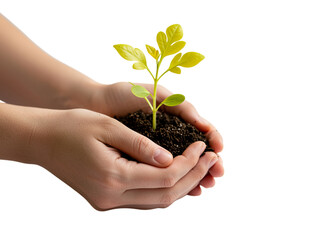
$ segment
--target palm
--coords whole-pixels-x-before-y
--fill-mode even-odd
[[[125,115],[129,113],[134,112],[138,110],[142,110],[146,112],[151,111],[147,103],[144,99],[138,98],[133,95],[130,90],[132,86],[128,83],[117,83],[112,85],[109,85],[104,94],[104,105],[105,112],[104,113],[110,116],[118,116]],[[153,85],[149,84],[141,84],[151,92],[152,92]]]

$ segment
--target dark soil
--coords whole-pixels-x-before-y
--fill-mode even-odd
[[[158,111],[157,114],[157,127],[155,131],[153,130],[152,125],[152,113],[148,114],[141,111],[138,111],[123,117],[114,117],[118,120],[131,129],[147,137],[159,145],[171,152],[174,157],[182,154],[187,147],[191,144],[197,141],[204,141],[207,145],[206,151],[214,151],[209,145],[208,141],[203,133],[201,132],[189,123],[187,123],[179,117],[162,112]]]

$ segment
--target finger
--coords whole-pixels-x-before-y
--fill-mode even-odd
[[[222,177],[224,175],[224,171],[223,162],[220,156],[218,156],[218,160],[216,164],[209,170],[209,173],[214,177]]]
[[[155,143],[148,138],[130,129],[121,123],[111,118],[110,117],[104,137],[104,142],[109,145],[113,147],[118,149],[127,154],[137,161],[141,162],[158,167],[167,167],[173,161],[173,157],[171,153],[165,149]]]
[[[193,196],[200,196],[202,192],[200,185],[199,185],[196,187],[188,193],[188,195]]]
[[[185,101],[185,102],[175,107],[167,108],[164,110],[166,111],[179,116],[194,126],[200,131],[205,133],[209,142],[210,146],[216,151],[214,152],[221,152],[223,149],[223,140],[221,135],[213,125],[209,123],[209,122],[200,116],[199,115],[196,110],[191,103]]]
[[[121,162],[122,171],[126,177],[126,182],[124,183],[127,189],[150,188],[166,188],[171,187],[189,172],[198,162],[200,157],[204,150],[206,146],[204,142],[199,141],[192,144],[186,149],[182,155],[176,157],[173,162],[169,167],[165,168],[159,168],[123,159],[118,159],[118,163],[120,160]]]
[[[214,186],[215,184],[215,182],[214,178],[211,174],[207,174],[200,182],[200,185],[206,188],[210,188]]]
[[[223,140],[221,135],[213,125],[211,125],[211,127],[210,131],[206,133],[206,136],[208,140],[210,145],[214,150],[217,153],[222,151],[223,149]]]
[[[209,169],[217,160],[216,158],[212,158],[213,155],[209,154],[206,154],[202,157],[201,157],[197,165],[185,176],[171,188],[147,189],[138,189],[126,191],[122,196],[124,201],[124,205],[131,204],[136,206],[147,207],[167,207],[171,205],[175,200],[179,199],[188,194],[192,190],[197,187],[202,178],[206,175]]]

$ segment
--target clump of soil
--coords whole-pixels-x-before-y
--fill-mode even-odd
[[[193,143],[197,141],[203,141],[207,144],[206,151],[214,151],[209,145],[209,143],[204,134],[192,125],[190,123],[186,123],[184,120],[177,116],[171,115],[164,112],[157,111],[157,127],[155,131],[153,130],[152,125],[152,113],[148,114],[141,111],[138,111],[127,115],[123,117],[114,117],[119,121],[131,129],[147,137],[159,145],[171,152],[174,157],[181,155],[188,146]]]

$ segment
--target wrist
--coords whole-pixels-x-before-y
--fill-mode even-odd
[[[82,106],[82,108],[101,113],[108,115],[109,115],[110,111],[108,104],[110,101],[110,89],[111,85],[102,84],[98,83],[93,84],[93,85],[86,87],[86,91],[88,96],[89,96],[85,106]]]
[[[17,106],[8,104],[0,104],[0,133],[1,131],[0,140],[0,159],[11,160],[26,163],[36,163],[33,159],[33,151],[34,147],[32,143],[33,136],[34,136],[37,124],[37,119],[39,114],[36,110],[36,108],[26,107]]]
[[[61,109],[65,109],[82,108],[89,109],[93,110],[97,96],[96,95],[98,94],[99,90],[103,85],[92,80],[86,77],[85,79],[81,79],[77,81],[71,81],[72,83],[65,86],[63,90],[61,91],[62,93],[59,100],[61,104]]]

